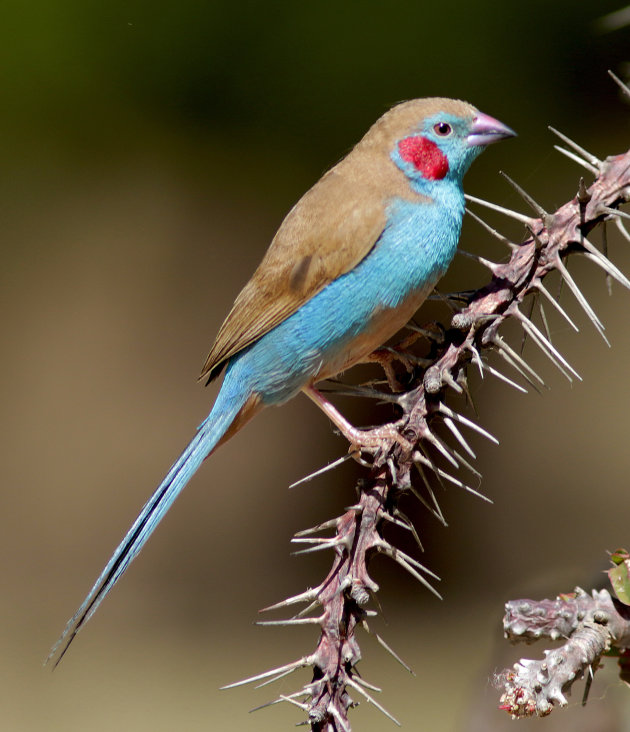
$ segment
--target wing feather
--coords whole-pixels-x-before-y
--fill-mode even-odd
[[[382,197],[370,181],[359,181],[353,176],[346,176],[338,165],[330,171],[300,199],[284,220],[257,270],[238,296],[220,330],[203,367],[200,378],[211,380],[219,374],[228,359],[254,342],[291,315],[333,280],[354,268],[372,249],[384,229],[386,216]]]

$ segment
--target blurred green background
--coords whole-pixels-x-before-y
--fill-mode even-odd
[[[333,516],[352,501],[355,466],[288,492],[289,483],[345,452],[326,420],[304,397],[262,415],[204,466],[137,561],[53,675],[40,663],[133,518],[209,409],[216,387],[205,390],[194,381],[217,328],[290,206],[393,102],[418,96],[462,97],[516,129],[520,136],[487,152],[467,177],[467,191],[521,209],[523,205],[496,173],[504,168],[549,209],[573,196],[581,170],[552,150],[551,123],[601,157],[627,150],[630,112],[605,72],[630,60],[630,29],[598,34],[594,19],[619,7],[617,2],[390,2],[277,3],[5,0],[0,15],[1,400],[2,404],[2,640],[0,730],[280,730],[302,720],[298,709],[276,707],[249,716],[247,710],[308,680],[290,678],[271,688],[218,692],[218,686],[309,653],[317,642],[315,630],[256,629],[257,610],[320,581],[330,557],[291,558],[291,533]],[[418,512],[426,563],[443,577],[441,604],[384,559],[373,564],[387,622],[376,626],[417,672],[410,677],[369,638],[362,639],[364,676],[386,690],[381,700],[410,729],[461,730],[508,729],[509,719],[497,711],[491,673],[537,649],[505,649],[499,625],[504,601],[517,596],[539,597],[601,582],[607,549],[630,544],[628,528],[630,295],[616,286],[610,299],[601,275],[577,262],[573,271],[606,326],[613,349],[607,348],[565,293],[563,301],[583,328],[578,336],[551,315],[556,342],[585,380],[571,386],[528,345],[525,351],[553,388],[541,397],[472,378],[481,423],[502,441],[498,449],[472,437],[491,506],[451,488],[442,498],[449,529]],[[588,708],[582,711],[577,690],[571,708],[544,721],[547,728],[621,730],[628,703],[610,661],[596,678]],[[486,273],[458,257],[442,289],[476,287]],[[472,221],[466,221],[462,247],[498,258],[506,255]],[[390,728],[377,711],[363,704],[352,716],[356,731]],[[611,258],[630,273],[629,244],[610,233]],[[370,422],[370,411],[342,404],[358,422]],[[517,239],[519,226],[493,219]]]

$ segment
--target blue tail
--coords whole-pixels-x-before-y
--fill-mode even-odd
[[[201,424],[195,436],[141,511],[138,517],[110,559],[82,604],[68,623],[63,633],[50,652],[46,662],[57,656],[54,666],[58,665],[76,635],[87,622],[142,548],[165,514],[204,460],[222,439],[248,400],[248,394],[234,394],[225,381],[223,387],[208,418]]]

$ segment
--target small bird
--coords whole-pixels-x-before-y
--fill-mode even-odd
[[[449,266],[457,247],[465,205],[462,178],[472,162],[487,145],[515,134],[510,128],[465,102],[443,98],[425,98],[399,103],[377,120],[351,152],[328,172],[298,201],[283,221],[260,265],[242,290],[221,327],[199,377],[209,383],[225,369],[224,379],[212,410],[134,522],[49,655],[59,663],[74,638],[132,562],[171,505],[204,460],[266,406],[282,404],[302,391],[320,406],[356,450],[375,446],[384,428],[364,432],[352,426],[314,386],[318,381],[335,376],[366,358],[408,322]]]

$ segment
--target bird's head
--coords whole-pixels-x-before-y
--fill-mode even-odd
[[[501,122],[479,111],[471,105],[462,101],[443,98],[428,98],[408,101],[397,105],[379,119],[363,140],[373,150],[380,148],[410,181],[418,193],[430,193],[436,181],[449,180],[459,184],[474,159],[488,144],[515,135],[513,131]]]

